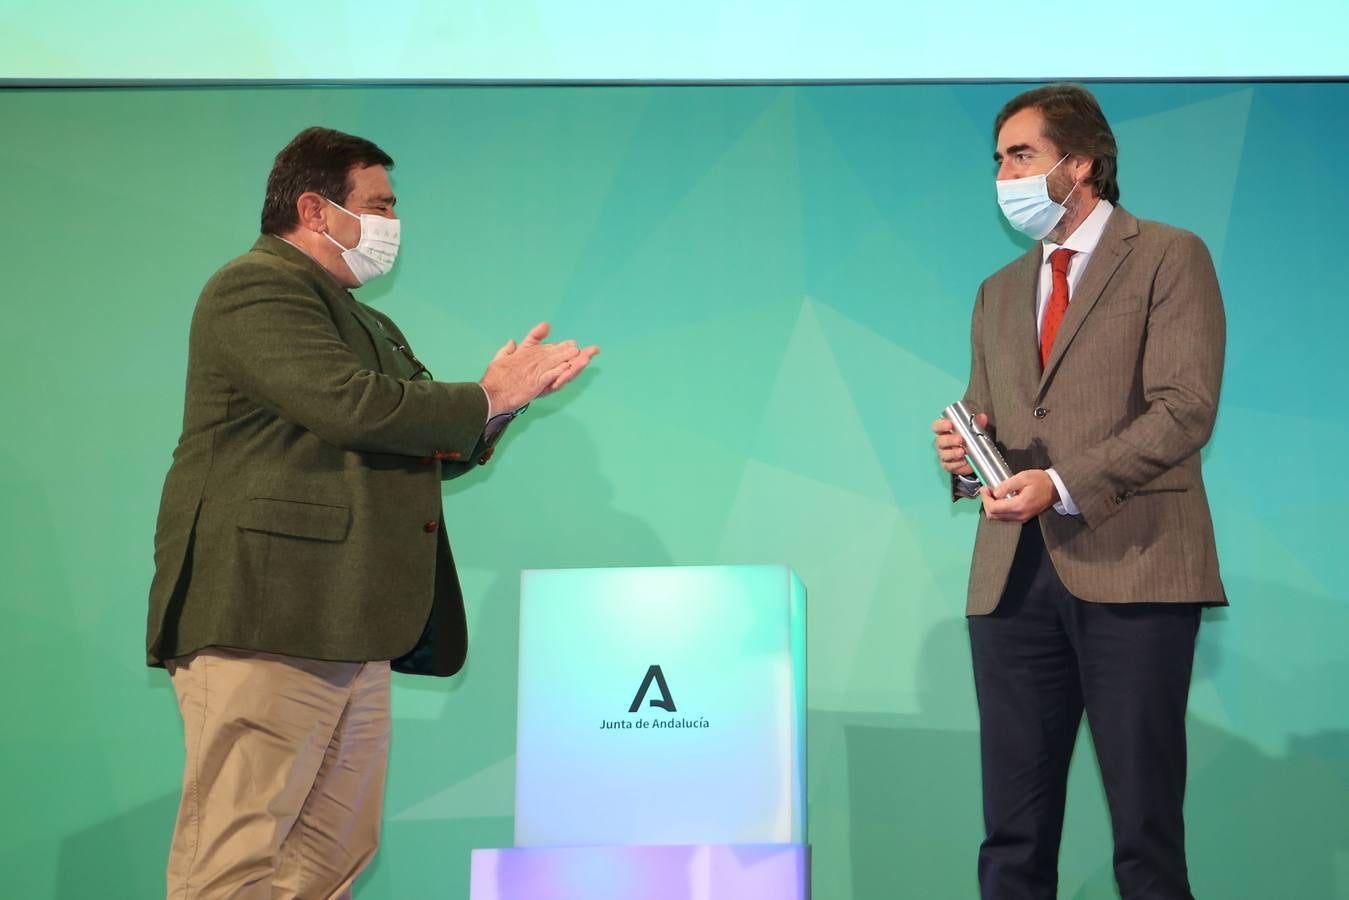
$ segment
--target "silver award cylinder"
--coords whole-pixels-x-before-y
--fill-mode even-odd
[[[974,414],[962,400],[945,407],[944,417],[951,421],[957,434],[962,438],[967,458],[983,484],[991,489],[1011,476],[1012,472],[989,434],[978,425]]]

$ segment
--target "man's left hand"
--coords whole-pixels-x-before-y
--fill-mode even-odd
[[[1023,523],[1037,516],[1059,500],[1056,488],[1053,481],[1045,470],[1031,469],[1014,474],[991,490],[986,487],[980,490],[984,510],[988,518],[999,521]]]

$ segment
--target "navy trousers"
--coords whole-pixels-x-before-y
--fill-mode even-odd
[[[1115,604],[1086,602],[1073,596],[1061,582],[1046,551],[1038,522],[1025,523],[1005,592],[993,614],[968,618],[980,720],[985,829],[977,866],[982,899],[991,900],[1055,899],[1069,764],[1082,714],[1085,709],[1107,796],[1114,840],[1114,872],[1123,900],[1192,900],[1185,859],[1183,809],[1186,774],[1185,716],[1200,610],[1193,604]]]

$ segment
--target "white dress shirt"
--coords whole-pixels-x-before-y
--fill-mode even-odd
[[[1098,199],[1094,208],[1062,245],[1044,240],[1037,298],[1037,336],[1041,331],[1048,302],[1052,289],[1052,273],[1049,254],[1062,247],[1075,251],[1069,260],[1067,275],[1069,290],[1069,303],[1093,252],[1097,246],[1114,207],[1108,200]],[[1052,508],[1061,515],[1077,515],[1079,510],[1058,474],[1052,467],[1046,470],[1054,484],[1060,499]],[[967,476],[960,476],[964,481],[977,492],[978,481]]]
[[[1096,205],[1086,218],[1061,245],[1044,240],[1037,303],[1037,335],[1040,333],[1052,288],[1052,273],[1049,254],[1061,247],[1075,251],[1070,258],[1067,275],[1069,290],[1069,304],[1092,254],[1095,250],[1114,207],[1110,202],[1099,198]],[[1061,515],[1077,515],[1079,510],[1055,469],[1051,468],[1046,470],[1057,490],[1060,500],[1053,505],[1054,510]]]

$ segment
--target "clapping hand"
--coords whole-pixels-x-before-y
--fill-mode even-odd
[[[550,343],[545,341],[550,332],[550,324],[541,321],[518,342],[512,339],[500,348],[489,364],[481,380],[495,413],[517,409],[537,398],[555,392],[575,378],[600,351],[596,346],[580,348],[575,340]]]

